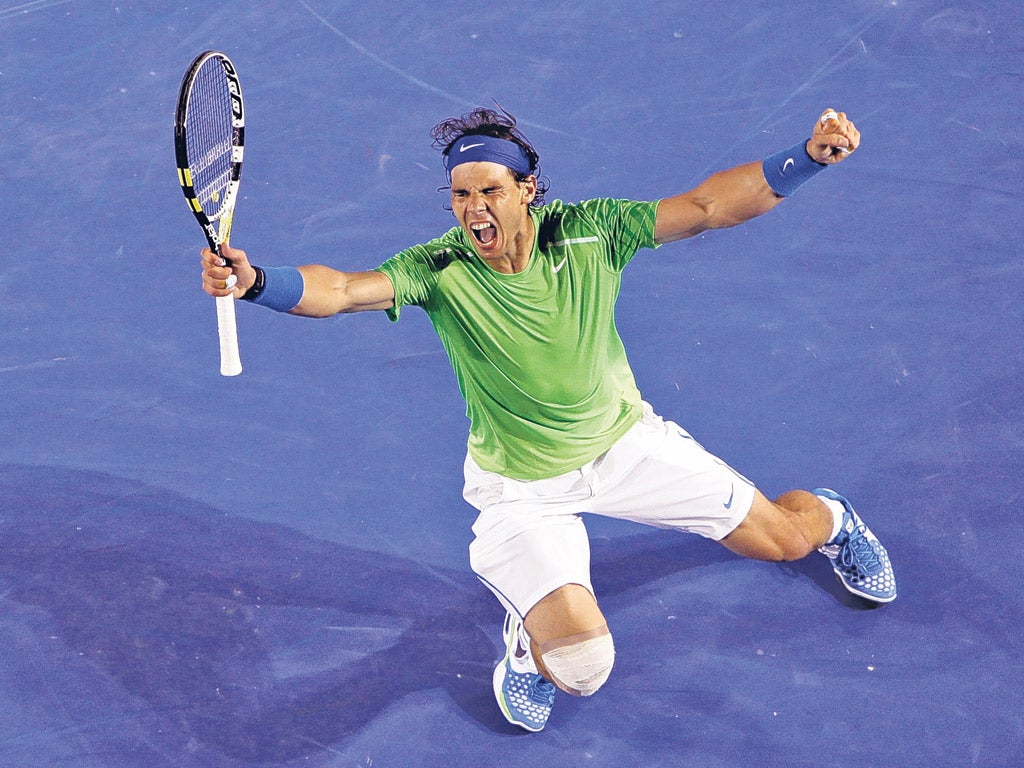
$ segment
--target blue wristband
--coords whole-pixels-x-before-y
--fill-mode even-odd
[[[819,163],[808,155],[806,149],[806,140],[787,149],[769,156],[763,160],[762,167],[764,176],[770,187],[779,195],[785,197],[790,195],[794,192],[803,184],[819,172],[825,169],[827,165]]]
[[[281,312],[287,312],[295,308],[300,301],[304,292],[304,280],[298,269],[294,267],[275,267],[271,268],[262,268],[263,282],[261,290],[250,300],[256,304]]]

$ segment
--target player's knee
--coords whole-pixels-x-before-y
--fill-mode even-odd
[[[544,665],[557,686],[568,693],[579,696],[589,696],[594,694],[609,678],[614,662],[614,644],[610,633],[606,633],[560,646],[542,653],[541,658]]]

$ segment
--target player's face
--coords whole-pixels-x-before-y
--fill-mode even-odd
[[[536,194],[536,179],[532,176],[521,182],[517,182],[511,171],[505,166],[490,162],[474,162],[457,165],[452,171],[451,198],[453,212],[479,256],[497,270],[503,272],[516,271],[524,267],[533,249],[533,229],[528,206]]]

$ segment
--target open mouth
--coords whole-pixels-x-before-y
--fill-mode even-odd
[[[493,224],[482,222],[484,223],[476,223],[471,225],[470,230],[478,243],[486,246],[495,240],[497,233],[496,229]]]

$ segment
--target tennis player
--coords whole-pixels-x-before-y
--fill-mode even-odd
[[[346,272],[322,265],[254,267],[241,249],[224,248],[230,266],[208,249],[202,253],[204,291],[214,296],[231,295],[279,311],[312,318],[379,309],[396,322],[404,306],[417,305],[427,313],[448,355],[466,403],[470,424],[463,497],[478,510],[469,556],[474,572],[505,607],[505,656],[495,669],[492,686],[507,720],[532,732],[545,727],[558,689],[579,696],[593,695],[608,678],[614,663],[614,641],[591,584],[589,544],[581,513],[599,514],[704,536],[743,556],[769,561],[797,560],[818,550],[829,558],[844,588],[869,601],[886,604],[897,596],[889,555],[844,497],[829,489],[793,490],[770,502],[747,478],[705,450],[679,425],[660,418],[639,393],[613,318],[622,272],[639,250],[745,222],[770,210],[818,173],[849,158],[860,145],[860,132],[844,113],[828,109],[815,122],[811,137],[764,159],[713,174],[691,191],[652,202],[596,199],[574,204],[546,200],[538,155],[508,112],[479,109],[436,125],[432,133],[450,183],[451,207],[459,226],[428,242],[403,250],[372,271]]]

